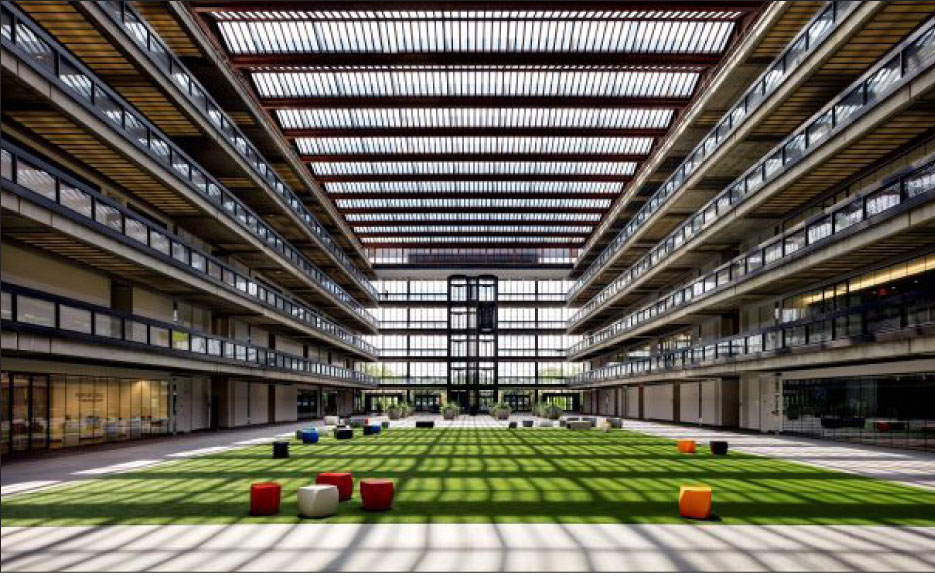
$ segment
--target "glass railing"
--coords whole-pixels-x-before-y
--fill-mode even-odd
[[[277,175],[275,171],[204,87],[161,40],[145,19],[127,2],[115,0],[99,0],[95,3],[102,8],[104,13],[117,24],[119,29],[138,46],[154,65],[172,81],[223,139],[229,142],[241,157],[270,189],[281,198],[305,225],[307,229],[357,283],[376,300],[376,294],[370,282],[287,184]]]
[[[849,308],[803,320],[785,323],[758,330],[719,339],[703,344],[682,348],[599,368],[569,377],[569,386],[581,386],[694,368],[719,361],[724,362],[756,359],[766,354],[787,352],[805,346],[820,347],[842,340],[873,340],[888,332],[935,327],[935,301],[930,290],[927,295],[922,293],[886,299],[865,306]]]
[[[374,347],[316,311],[282,295],[273,287],[243,274],[209,254],[192,246],[160,226],[40,159],[6,140],[0,150],[0,178],[3,188],[53,209],[59,214],[104,233],[138,249],[142,249],[163,261],[213,283],[300,323],[316,332],[342,342],[349,347],[371,357],[375,356],[377,351]]]
[[[126,314],[102,307],[14,285],[3,283],[0,295],[0,317],[5,329],[38,331],[68,337],[92,340],[97,343],[125,345],[189,357],[256,368],[290,372],[376,387],[380,383],[376,378],[344,367],[316,362],[302,357],[230,339],[222,338],[189,328],[130,314]]]
[[[876,224],[902,213],[914,206],[935,199],[935,161],[930,161],[918,167],[886,180],[883,184],[858,193],[772,238],[699,278],[684,284],[653,303],[584,338],[580,343],[569,349],[569,355],[574,356],[687,305],[696,303],[724,289],[771,269],[786,265],[795,259],[813,252],[813,248],[828,245],[860,229],[857,225],[863,222],[871,221]]]
[[[750,169],[697,211],[694,215],[660,241],[639,260],[621,274],[579,310],[570,320],[571,325],[578,324],[650,270],[658,266],[677,250],[715,222],[754,196],[770,182],[807,157],[836,133],[879,105],[887,95],[927,69],[935,62],[935,28],[931,19],[926,25],[901,44],[858,80],[766,155]]]
[[[243,229],[289,261],[315,284],[334,297],[356,316],[373,327],[375,321],[372,315],[337,283],[323,272],[264,222],[258,215],[172,143],[170,139],[154,126],[120,96],[100,80],[76,58],[56,42],[39,26],[5,2],[0,9],[0,35],[3,45],[18,55],[36,71],[72,96],[87,109],[123,135],[135,147],[164,167],[200,196],[231,217]]]
[[[582,290],[606,264],[615,257],[623,245],[657,212],[672,198],[677,194],[690,177],[777,89],[801,63],[809,55],[835,30],[859,2],[851,1],[830,1],[805,27],[798,35],[739,99],[720,121],[687,156],[666,182],[662,184],[638,212],[607,246],[601,252],[572,286],[568,295],[569,300]],[[604,222],[612,222],[621,208],[616,208]],[[596,238],[604,231],[599,228],[591,238]]]

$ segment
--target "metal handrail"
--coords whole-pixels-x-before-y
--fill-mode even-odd
[[[216,336],[197,330],[133,314],[129,314],[83,302],[4,282],[0,294],[0,318],[4,323],[5,329],[47,332],[66,337],[88,339],[96,342],[154,349],[164,353],[217,361],[255,368],[263,368],[317,376],[376,387],[380,383],[376,378],[344,367],[321,363],[298,356],[236,340]],[[33,308],[26,310],[26,302]]]
[[[375,326],[375,318],[338,284],[274,230],[258,215],[173,143],[170,138],[152,124],[121,96],[98,78],[84,64],[28,17],[7,2],[3,2],[0,12],[0,42],[49,81],[61,88],[92,113],[122,134],[136,148],[164,167],[200,196],[231,217],[244,230],[284,257],[313,282],[332,295],[357,317],[369,325]]]
[[[282,295],[272,286],[243,274],[215,257],[195,247],[142,215],[105,196],[90,186],[9,141],[4,141],[0,150],[4,167],[0,180],[4,189],[46,206],[67,217],[137,248],[146,250],[149,254],[260,304],[269,309],[282,313],[316,331],[336,338],[366,355],[375,356],[377,352],[375,348],[314,309]],[[24,166],[29,166],[31,181],[20,181],[20,170]]]
[[[376,300],[376,293],[371,283],[346,254],[313,214],[308,210],[290,187],[282,179],[205,88],[162,40],[142,15],[129,3],[117,0],[99,0],[95,3],[102,8],[104,13],[117,24],[120,30],[143,51],[152,63],[171,80],[217,132],[226,139],[271,190],[283,198],[288,207],[297,214],[306,227],[336,259],[355,280]]]
[[[621,274],[575,314],[569,322],[573,325],[580,323],[646,271],[657,266],[694,236],[753,197],[769,183],[799,163],[834,134],[852,124],[854,120],[874,109],[884,101],[885,97],[920,74],[935,62],[935,19],[931,19],[924,26],[892,50],[873,67],[768,153],[753,166],[658,243],[633,265]]]
[[[640,228],[678,192],[689,178],[736,130],[748,118],[781,86],[783,82],[804,58],[816,50],[846,18],[859,3],[851,0],[829,2],[825,9],[810,20],[799,34],[744,93],[735,104],[694,148],[630,221],[601,252],[572,286],[568,294],[569,301],[577,294]],[[604,230],[598,230],[591,238],[597,238]],[[615,214],[604,220],[610,222]]]
[[[569,355],[573,356],[679,308],[699,301],[717,292],[810,253],[812,249],[832,243],[858,229],[857,224],[869,221],[878,223],[891,218],[918,204],[935,200],[935,161],[930,160],[920,166],[907,170],[840,202],[803,222],[766,241],[699,278],[683,284],[662,297],[587,337],[569,350]]]
[[[872,326],[873,322],[897,322],[898,326],[890,327],[889,331],[935,326],[935,303],[920,302],[915,295],[903,295],[866,306],[848,308],[814,318],[785,323],[754,331],[722,338],[698,345],[682,348],[599,368],[570,377],[569,385],[576,386],[699,367],[707,363],[755,358],[765,353],[777,353],[807,346],[826,345],[836,340],[874,337],[882,332]],[[915,323],[909,321],[909,311],[925,313],[929,320]],[[875,311],[892,309],[895,303],[900,308],[888,317],[873,316]]]

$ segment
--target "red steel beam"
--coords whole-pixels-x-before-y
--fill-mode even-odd
[[[568,137],[663,137],[668,133],[668,128],[618,128],[536,127],[427,127],[373,128],[302,128],[281,130],[288,139],[305,138],[334,138],[345,137],[368,138],[396,137]]]
[[[349,12],[404,11],[430,12],[435,11],[519,11],[568,12],[612,11],[629,10],[643,12],[674,12],[685,11],[709,13],[732,12],[746,13],[758,10],[763,4],[762,0],[673,0],[667,1],[609,0],[391,0],[192,0],[188,4],[192,10],[199,13],[220,12],[240,12],[284,10],[293,11],[345,11]]]
[[[324,108],[467,108],[500,107],[567,108],[636,108],[659,109],[681,109],[689,104],[690,98],[668,97],[625,97],[523,96],[453,96],[449,97],[429,96],[386,96],[342,97],[286,97],[260,98],[261,105],[267,109]]]
[[[240,69],[297,67],[384,66],[466,66],[491,65],[540,66],[544,65],[573,66],[631,67],[645,67],[674,68],[694,70],[715,66],[721,59],[721,53],[651,53],[539,52],[444,52],[400,53],[304,53],[276,53],[233,55],[229,58],[233,66]]]

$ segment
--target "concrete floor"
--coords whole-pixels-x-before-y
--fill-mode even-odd
[[[935,528],[815,526],[447,524],[427,525],[413,524],[343,525],[300,524],[292,525],[43,527],[0,529],[0,571],[635,571],[935,571]],[[218,433],[198,434],[23,461],[4,462],[0,476],[3,496],[153,465],[172,459],[187,458],[293,435],[297,425],[291,424]],[[698,440],[727,439],[732,449],[889,479],[935,489],[935,455],[776,436],[727,432],[626,420],[624,428],[665,437],[689,437]],[[475,428],[507,426],[487,416],[462,417],[452,423],[434,417],[438,427]],[[392,425],[411,428],[414,418]]]

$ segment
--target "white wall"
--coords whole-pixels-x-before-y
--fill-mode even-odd
[[[644,386],[644,415],[646,419],[651,419],[673,421],[674,401],[674,386],[671,384],[660,384],[658,385],[650,385]]]
[[[631,418],[639,418],[639,388],[636,386],[631,386],[626,388],[626,417]]]

